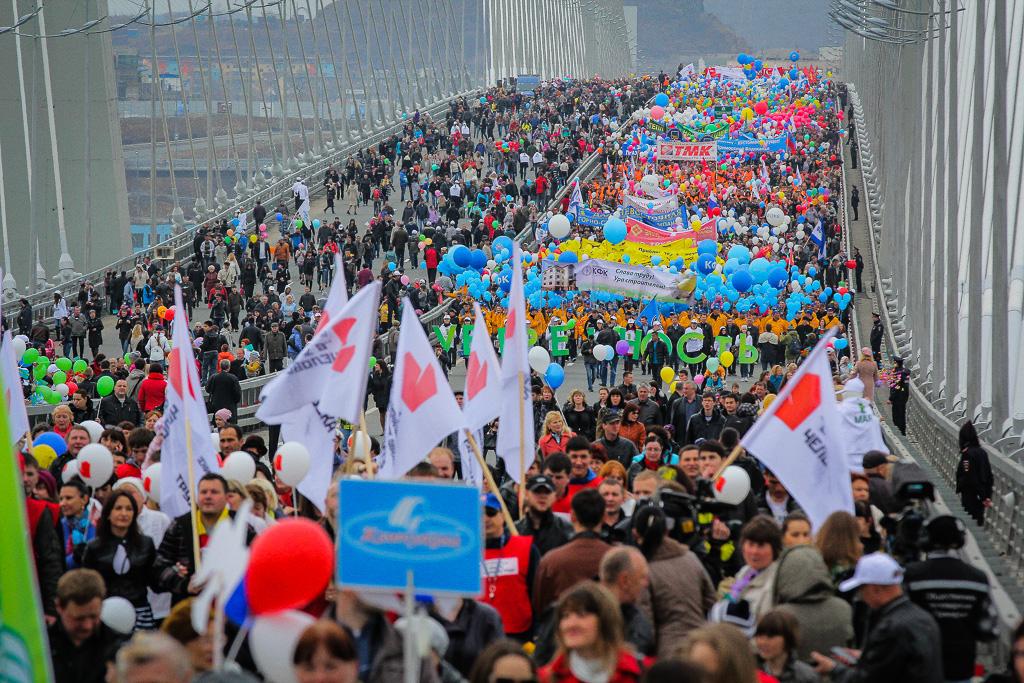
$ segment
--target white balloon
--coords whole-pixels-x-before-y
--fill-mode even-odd
[[[54,390],[63,397],[67,397],[68,393],[69,393],[69,389],[66,384],[61,384],[55,385]]]
[[[255,477],[256,468],[254,459],[250,453],[243,451],[237,451],[230,454],[222,463],[220,474],[227,479],[232,479],[244,485]]]
[[[12,346],[14,353],[16,361],[20,362],[27,348],[26,343],[22,339],[18,338],[14,338],[12,341]]]
[[[71,460],[67,462],[62,470],[61,478],[64,483],[79,475],[78,460]]]
[[[84,427],[89,432],[91,441],[93,443],[98,443],[104,429],[98,422],[91,420],[87,420],[80,423],[80,426]]]
[[[568,218],[562,214],[556,214],[549,219],[548,226],[548,232],[556,239],[562,240],[569,235],[571,228],[571,224]]]
[[[750,477],[744,469],[738,466],[731,465],[724,470],[720,480],[715,483],[713,489],[715,497],[718,501],[733,505],[738,505],[746,499],[751,487]]]
[[[806,235],[805,231],[801,229],[802,230],[797,230],[795,234],[798,239],[804,239]]]
[[[601,361],[605,361],[605,353],[606,347],[603,345],[595,345],[593,350],[593,354],[596,360]]]
[[[530,367],[534,370],[543,375],[551,361],[549,352],[542,347],[534,346],[529,351],[528,356]]]
[[[210,434],[211,439],[215,452],[220,452],[220,447],[219,432],[215,431]]]
[[[150,498],[157,501],[161,500],[160,491],[162,468],[162,463],[154,463],[143,471],[143,486],[145,494]]]
[[[97,488],[103,486],[110,478],[114,470],[114,463],[112,454],[109,449],[101,444],[88,444],[82,448],[77,456],[79,475],[90,487]]]
[[[134,607],[130,601],[123,597],[115,596],[103,599],[101,610],[101,622],[113,630],[124,635],[132,633],[136,622],[137,615]]]
[[[249,643],[256,665],[269,681],[276,683],[298,683],[292,662],[296,645],[304,630],[315,623],[315,619],[306,613],[295,610],[289,610],[275,614],[257,617],[249,634]]]
[[[289,486],[295,486],[303,480],[308,472],[310,465],[310,455],[308,449],[302,444],[296,441],[291,441],[283,444],[279,447],[274,459],[274,465],[277,476],[282,482]]]
[[[770,225],[775,226],[782,224],[785,215],[782,209],[776,206],[773,206],[767,210],[765,214],[765,219]]]

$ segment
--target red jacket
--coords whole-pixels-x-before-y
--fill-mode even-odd
[[[140,384],[138,399],[139,406],[144,414],[164,403],[167,382],[161,373],[150,373]]]
[[[636,683],[641,677],[641,663],[633,653],[622,647],[614,670],[609,679],[608,683]],[[540,683],[583,683],[571,671],[566,654],[561,652],[552,663],[540,669],[539,674]],[[654,661],[644,657],[643,664],[645,668]]]
[[[428,268],[434,269],[438,267],[438,255],[436,250],[431,244],[424,253],[425,266]]]

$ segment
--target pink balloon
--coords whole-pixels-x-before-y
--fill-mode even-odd
[[[660,120],[664,117],[665,111],[663,107],[656,105],[651,108],[651,117],[656,120]]]
[[[704,375],[696,375],[694,378],[695,383],[699,384],[703,383],[704,379]]]
[[[404,285],[408,285],[410,280],[408,275],[403,275],[400,279],[401,283]]]

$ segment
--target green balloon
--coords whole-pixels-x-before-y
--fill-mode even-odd
[[[76,359],[73,364],[73,371],[76,373],[84,373],[88,366],[87,362],[82,359]]]
[[[377,359],[373,356],[371,356],[369,362],[370,368],[373,368],[377,363]]]
[[[36,391],[44,400],[52,393],[52,389],[46,385],[37,385]]]
[[[114,379],[108,376],[105,376],[100,378],[97,384],[97,393],[101,396],[109,395],[113,391],[114,385]]]
[[[124,359],[124,361],[126,365],[131,366],[132,362],[129,354],[125,354]]]
[[[46,402],[49,404],[57,404],[61,402],[62,398],[60,394],[56,392],[51,390],[48,396],[45,397]]]
[[[67,379],[66,373],[62,371],[57,371],[59,372],[54,373],[52,380],[53,380],[54,385],[62,384],[66,383]]]
[[[60,370],[64,372],[69,372],[72,368],[73,364],[71,359],[64,357],[56,359],[55,363]]]
[[[25,352],[22,359],[22,363],[27,365],[35,363],[39,358],[39,353],[37,349],[33,348],[28,348]]]
[[[38,364],[34,366],[33,372],[35,379],[42,379],[45,377],[48,370],[47,366],[42,364]]]
[[[231,237],[227,236],[225,236],[224,240],[226,245],[227,244],[230,245],[231,243]]]
[[[303,221],[301,220],[296,220],[296,225],[299,229],[300,228],[303,226]]]

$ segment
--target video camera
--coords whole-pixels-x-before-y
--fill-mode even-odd
[[[915,464],[903,463],[894,467],[890,485],[897,501],[903,505],[902,511],[896,516],[887,516],[882,519],[881,523],[888,536],[887,544],[889,552],[902,565],[919,560],[922,555],[922,530],[931,515],[931,504],[935,499],[934,487],[921,467]]]
[[[659,505],[665,514],[670,538],[689,545],[694,536],[709,526],[700,522],[700,513],[708,513],[714,515],[734,511],[736,506],[718,501],[714,496],[711,480],[699,478],[696,481],[696,496],[662,487],[658,489],[648,504]],[[736,519],[721,520],[729,527],[731,535],[735,536],[743,524],[742,520]]]

